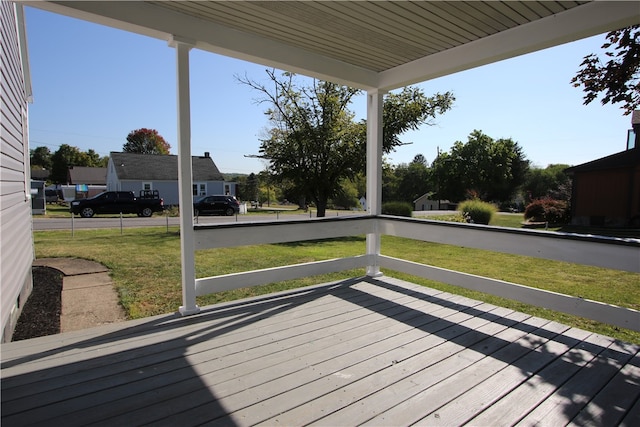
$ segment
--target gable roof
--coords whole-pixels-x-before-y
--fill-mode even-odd
[[[191,45],[199,49],[362,89],[392,90],[408,85],[640,23],[640,9],[635,1],[288,1],[144,1],[126,2],[26,1],[32,6],[164,40]]]
[[[571,175],[576,172],[584,172],[600,170],[636,167],[640,167],[640,148],[634,148],[585,163],[565,169],[565,172]]]
[[[158,155],[115,152],[110,152],[110,159],[120,180],[155,181],[167,181],[178,180],[178,155]],[[220,172],[210,156],[192,156],[192,169],[194,181],[224,181],[224,177]]]
[[[107,167],[85,167],[75,166],[68,169],[68,179],[70,184],[104,185],[106,184]]]
[[[32,167],[31,170],[31,179],[34,180],[41,180],[43,181],[47,180],[50,175],[50,171],[39,166],[37,167]]]

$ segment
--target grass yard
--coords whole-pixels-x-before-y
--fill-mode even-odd
[[[68,231],[34,231],[36,257],[78,257],[100,262],[109,268],[122,304],[131,319],[176,311],[181,304],[180,244],[178,229],[154,228],[126,229],[121,236],[119,229],[76,230],[73,238]],[[386,255],[559,292],[640,310],[640,275],[631,273],[532,258],[416,241],[390,236],[382,236],[382,253]],[[365,237],[354,237],[332,240],[216,249],[200,251],[196,254],[196,276],[203,277],[361,254],[365,252]],[[455,287],[385,270],[387,275],[450,292],[467,296],[633,342],[640,343],[640,333],[615,328],[583,319]],[[197,298],[200,306],[335,280],[363,275],[364,271],[356,270],[219,293]]]

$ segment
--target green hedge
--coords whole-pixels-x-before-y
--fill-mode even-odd
[[[382,204],[381,209],[381,213],[387,215],[401,216],[408,217],[412,217],[412,208],[411,204],[404,202],[387,202]]]
[[[497,208],[492,204],[478,200],[467,200],[459,204],[458,209],[467,220],[467,222],[488,225],[492,219],[493,215],[497,212]]]

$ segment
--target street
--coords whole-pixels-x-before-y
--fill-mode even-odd
[[[116,217],[110,216],[98,216],[91,218],[45,218],[33,217],[33,231],[54,230],[89,229],[112,228],[156,227],[169,226],[180,226],[180,217],[156,216],[148,218],[128,216]],[[255,222],[281,220],[302,220],[315,218],[315,210],[311,213],[287,214],[276,212],[272,212],[261,214],[226,216],[200,216],[193,221],[197,224],[213,224],[243,222]],[[346,211],[337,213],[327,212],[327,217],[334,216],[345,216],[362,215],[362,212],[350,212]]]

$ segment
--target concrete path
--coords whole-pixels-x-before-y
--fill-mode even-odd
[[[74,258],[44,258],[35,260],[33,265],[49,267],[58,270],[64,275],[62,290],[62,306],[60,322],[62,332],[74,331],[126,320],[125,312],[118,302],[118,297],[106,267],[97,262]]]

